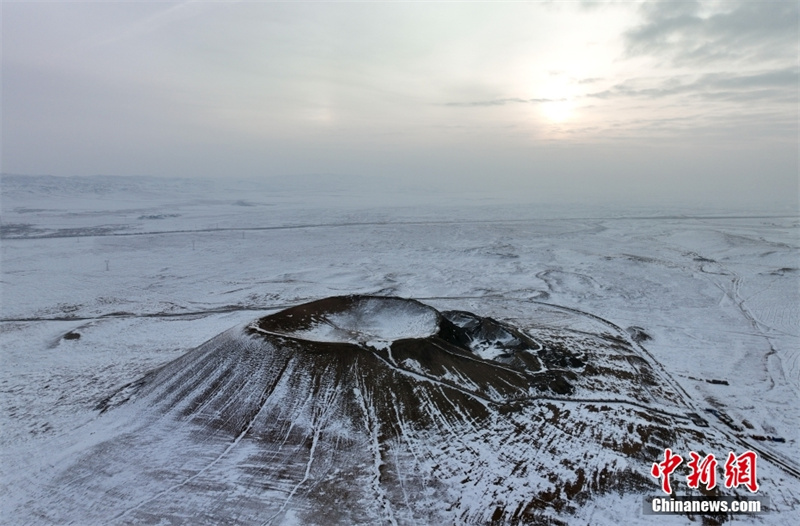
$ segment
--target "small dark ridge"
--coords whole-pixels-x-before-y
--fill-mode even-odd
[[[759,435],[751,435],[751,439],[752,438],[759,441],[768,441],[780,443],[785,443],[786,441],[784,438],[780,437],[767,436]]]
[[[651,340],[652,338],[643,328],[636,326],[632,326],[625,329],[631,336],[632,340],[638,343]]]
[[[743,428],[735,423],[731,417],[727,414],[723,412],[716,409],[711,408],[707,408],[706,411],[714,415],[723,423],[733,430],[739,432],[743,431]]]
[[[137,218],[140,220],[159,220],[169,218],[180,217],[181,214],[155,214],[151,215],[142,215]]]
[[[81,338],[81,336],[78,332],[70,331],[63,336],[63,339],[68,340],[77,340]]]
[[[690,418],[694,424],[700,427],[708,427],[708,422],[699,415],[698,414],[693,412],[689,412],[686,416]]]

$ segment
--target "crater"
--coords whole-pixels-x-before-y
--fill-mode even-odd
[[[392,297],[360,296],[353,295],[323,299],[298,306],[258,320],[252,327],[259,332],[281,335],[297,339],[318,342],[343,343],[365,343],[373,341],[390,342],[405,339],[416,339],[425,338],[438,332],[440,316],[435,309],[415,300]]]

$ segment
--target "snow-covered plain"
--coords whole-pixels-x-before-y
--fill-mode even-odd
[[[741,439],[729,447],[738,453],[749,443],[778,459],[796,474],[775,467],[759,493],[774,498],[775,512],[741,520],[784,525],[800,505],[798,438],[800,375],[800,219],[795,211],[747,211],[569,207],[432,192],[422,195],[358,190],[362,185],[325,186],[326,178],[308,178],[306,188],[272,182],[219,182],[139,178],[34,178],[5,176],[2,181],[2,302],[0,382],[3,514],[23,523],[69,523],[70,509],[25,518],[21,512],[54,467],[68,463],[107,432],[95,406],[120,388],[224,331],[287,307],[329,296],[355,293],[416,298],[438,309],[460,309],[511,322],[520,327],[543,326],[596,332],[592,315],[652,337],[641,344],[689,396],[711,424]],[[592,524],[653,521],[641,513],[641,495],[610,494],[577,513],[576,517]],[[543,302],[587,314],[558,316],[557,309],[541,320]],[[658,517],[658,522],[683,524],[687,517]],[[175,433],[174,448],[180,449],[180,433]],[[660,490],[654,478],[652,495]]]

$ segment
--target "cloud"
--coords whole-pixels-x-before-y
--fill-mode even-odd
[[[767,100],[773,102],[797,102],[797,89],[800,72],[797,68],[778,69],[743,74],[730,72],[704,74],[690,79],[682,77],[670,77],[659,79],[631,79],[603,91],[587,94],[587,97],[606,99],[635,97],[653,99],[683,95],[703,99],[748,101]]]
[[[793,0],[772,2],[741,1],[719,3],[717,11],[707,12],[712,4],[695,2],[647,2],[640,8],[644,22],[625,33],[625,44],[629,55],[652,55],[666,58],[680,65],[703,65],[715,61],[747,61],[752,63],[757,61],[796,60],[798,35],[798,3]]]
[[[527,99],[515,98],[507,98],[503,99],[497,99],[481,101],[461,102],[448,102],[441,105],[452,107],[481,107],[502,106],[508,104],[538,104],[552,102],[561,102],[567,99],[558,99],[536,98]]]

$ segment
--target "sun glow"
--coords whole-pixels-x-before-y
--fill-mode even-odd
[[[541,106],[541,113],[550,121],[556,123],[561,123],[566,121],[573,116],[574,105],[573,101],[566,99],[554,100],[542,103]]]
[[[536,94],[535,100],[539,101],[538,108],[540,115],[547,121],[553,123],[563,123],[574,119],[576,106],[575,98],[576,94],[576,87],[574,83],[575,75],[570,75],[560,72],[556,74],[549,74],[548,78],[538,79],[539,86],[532,91]]]

